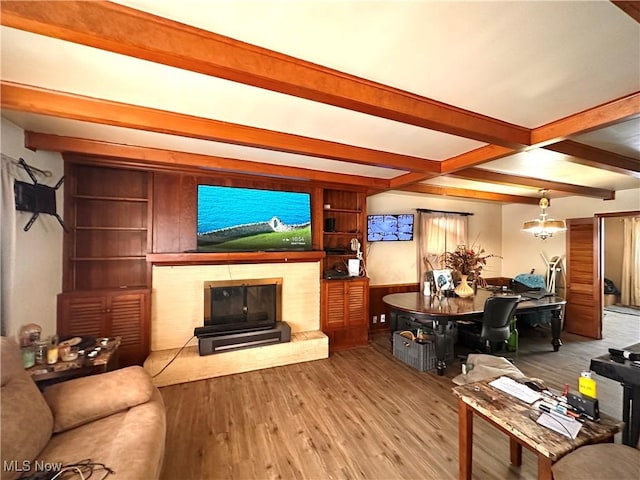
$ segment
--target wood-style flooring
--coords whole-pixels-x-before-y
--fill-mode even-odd
[[[240,479],[456,479],[458,457],[456,399],[451,391],[453,377],[460,373],[460,361],[451,362],[445,376],[438,377],[434,372],[418,372],[393,357],[388,334],[377,334],[366,347],[335,353],[327,359],[161,388],[167,411],[167,438],[162,480]],[[606,353],[610,346],[623,347],[640,341],[640,316],[606,312],[604,322],[604,340],[592,340],[568,334],[562,334],[564,345],[559,352],[552,352],[550,332],[545,328],[523,330],[518,354],[512,356],[514,364],[527,375],[545,380],[549,387],[560,389],[567,383],[576,391],[579,373],[589,367],[590,358]],[[509,466],[509,445],[506,436],[477,418],[474,423],[474,447],[473,474],[476,479],[537,479],[536,458],[525,449],[521,468]],[[618,383],[596,376],[601,412],[621,419],[622,390]]]

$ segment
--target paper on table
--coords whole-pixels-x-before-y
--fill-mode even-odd
[[[537,423],[570,438],[575,439],[580,431],[582,424],[572,418],[562,415],[556,415],[552,413],[543,413],[537,418]]]

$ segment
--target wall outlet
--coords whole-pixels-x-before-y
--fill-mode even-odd
[[[380,323],[385,323],[386,321],[386,314],[381,314],[380,317]]]
[[[373,324],[376,324],[378,320],[378,319],[377,315],[374,315],[373,318]]]

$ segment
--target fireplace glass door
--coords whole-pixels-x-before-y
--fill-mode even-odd
[[[274,328],[279,319],[280,293],[281,282],[270,282],[266,279],[258,281],[250,281],[230,282],[226,284],[219,282],[205,282],[205,312],[204,325],[209,331],[222,333],[246,331]]]

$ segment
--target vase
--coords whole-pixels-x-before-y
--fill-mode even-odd
[[[473,296],[474,292],[473,288],[469,285],[467,281],[468,275],[460,274],[461,280],[459,284],[455,287],[454,291],[457,296],[464,298]]]

